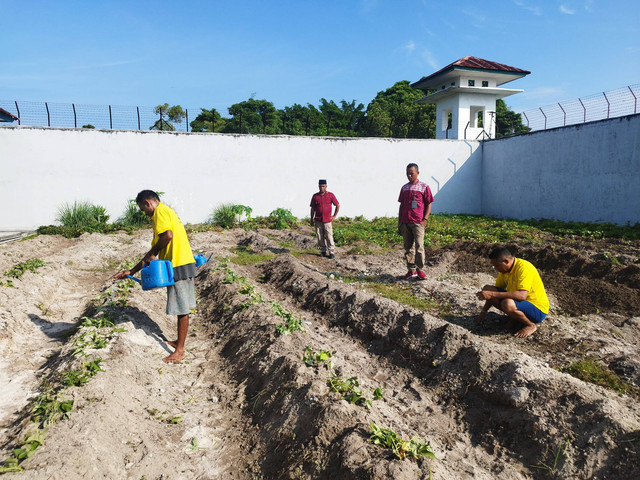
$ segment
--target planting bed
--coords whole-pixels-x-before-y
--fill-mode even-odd
[[[493,245],[461,242],[428,252],[427,281],[399,280],[405,272],[401,250],[352,256],[339,248],[335,262],[308,252],[314,243],[310,227],[292,231],[232,231],[191,233],[192,247],[215,257],[200,269],[196,282],[199,299],[197,312],[192,318],[185,362],[166,366],[166,338],[175,339],[175,319],[164,314],[165,293],[113,284],[112,278],[123,260],[137,260],[148,246],[151,231],[110,235],[86,234],[75,240],[50,235],[0,245],[0,273],[35,257],[47,264],[12,281],[15,288],[0,287],[0,331],[3,355],[0,364],[0,460],[12,457],[13,449],[34,444],[25,440],[34,430],[33,401],[47,388],[62,400],[74,400],[70,413],[44,430],[43,443],[6,478],[61,479],[90,478],[174,479],[245,478],[318,478],[407,479],[522,478],[639,478],[640,430],[640,245],[627,242],[541,239],[540,243],[509,246],[539,268],[551,299],[552,312],[532,338],[517,339],[503,329],[500,315],[489,314],[486,326],[478,328],[474,318],[481,306],[473,294],[495,278],[484,257]],[[390,449],[369,443],[373,423],[408,440],[415,436],[430,445],[436,458],[398,459]],[[562,373],[568,367],[584,359],[609,368],[622,382],[621,393]],[[99,357],[102,370],[81,386],[62,386],[63,374]],[[327,380],[333,375],[346,380],[357,376],[362,401],[332,391]],[[306,348],[325,353],[326,362],[302,360]],[[113,327],[90,327],[105,311],[114,322]],[[288,320],[303,327],[283,336],[276,329]],[[97,350],[85,340],[95,334],[104,336],[106,346]],[[239,250],[244,261],[233,262]]]

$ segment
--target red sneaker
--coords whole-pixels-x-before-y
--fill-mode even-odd
[[[421,280],[425,280],[427,277],[424,271],[420,270],[417,270],[417,277]]]
[[[409,279],[417,276],[417,273],[414,271],[409,270],[404,276],[405,279]]]

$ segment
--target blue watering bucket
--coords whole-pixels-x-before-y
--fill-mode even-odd
[[[149,264],[141,270],[141,280],[129,275],[126,276],[141,284],[143,290],[147,290],[169,286],[174,284],[173,268],[171,262],[166,260],[152,260]]]
[[[196,267],[198,267],[206,263],[210,260],[213,255],[213,253],[208,257],[210,258],[206,258],[206,256],[202,254],[195,255],[194,258],[196,262]]]

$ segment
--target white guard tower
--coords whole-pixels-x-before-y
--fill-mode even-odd
[[[511,95],[522,92],[523,90],[496,88],[500,85],[529,75],[529,71],[474,57],[468,56],[450,64],[437,72],[410,85],[425,92],[437,90],[420,99],[417,103],[436,104],[436,139],[482,139],[495,138],[496,122],[496,100]]]

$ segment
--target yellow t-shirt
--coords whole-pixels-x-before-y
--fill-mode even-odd
[[[546,315],[549,311],[549,301],[547,296],[540,276],[536,268],[529,262],[523,259],[515,258],[514,263],[510,271],[506,273],[498,273],[495,286],[510,291],[524,290],[528,291],[526,300],[534,305]]]
[[[158,257],[162,260],[170,260],[174,269],[181,266],[195,262],[187,235],[183,224],[173,209],[160,202],[156,208],[152,217],[152,221],[154,236],[152,242],[152,247],[159,241],[159,235],[171,229],[173,235],[172,239],[166,247],[158,253]]]

